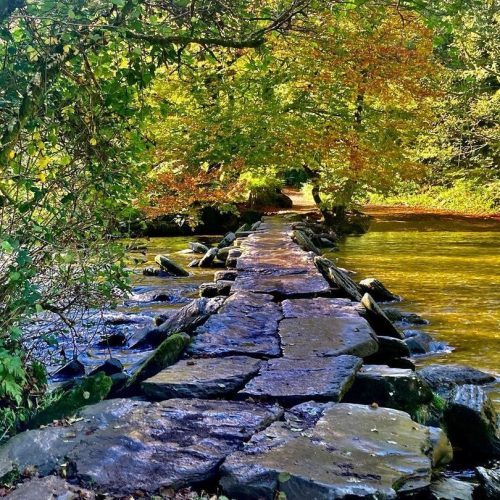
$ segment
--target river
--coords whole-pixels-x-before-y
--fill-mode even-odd
[[[348,237],[342,241],[339,252],[331,253],[329,257],[337,260],[338,265],[356,271],[356,281],[369,276],[379,278],[392,292],[401,296],[403,300],[394,306],[420,314],[430,323],[420,327],[440,341],[446,342],[453,351],[436,354],[418,359],[418,364],[433,363],[458,363],[465,364],[500,375],[500,221],[492,219],[478,219],[445,215],[405,213],[394,209],[376,210],[367,211],[374,217],[368,234]],[[500,392],[495,391],[496,404],[500,403]]]

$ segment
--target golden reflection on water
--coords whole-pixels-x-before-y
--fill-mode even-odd
[[[360,237],[348,237],[341,245],[341,250],[329,256],[338,259],[338,265],[357,271],[356,280],[372,276],[381,280],[393,292],[403,297],[403,301],[397,307],[419,314],[431,322],[422,328],[439,340],[445,341],[454,348],[453,352],[427,358],[421,362],[462,363],[500,374],[500,222],[439,216],[384,214],[379,213],[373,222],[368,233]]]

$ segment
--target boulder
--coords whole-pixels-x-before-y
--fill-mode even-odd
[[[217,254],[218,250],[217,248],[210,248],[200,260],[198,264],[199,267],[210,267],[212,264]]]
[[[458,385],[470,384],[471,385],[481,385],[493,382],[497,379],[492,375],[464,365],[455,364],[447,365],[440,365],[436,364],[426,366],[418,371],[418,376],[427,382],[432,388],[436,392],[442,395],[446,395]]]
[[[252,400],[277,402],[288,406],[312,400],[319,401],[340,401],[351,385],[357,372],[363,363],[359,357],[345,355],[332,358],[325,358],[315,357],[297,360],[284,358],[272,359],[263,365],[258,376],[252,379],[238,394],[241,398],[252,398]]]
[[[364,316],[378,335],[391,337],[399,339],[403,339],[404,335],[397,329],[384,313],[384,312],[368,293],[365,293],[361,299],[361,304],[364,306],[365,310]]]
[[[163,487],[177,489],[188,486],[195,487],[216,478],[219,465],[228,454],[240,448],[256,432],[262,430],[282,415],[282,409],[243,402],[190,399],[174,399],[157,403],[151,403],[129,399],[113,399],[85,408],[72,423],[66,426],[51,426],[18,434],[0,448],[0,478],[16,470],[23,470],[28,466],[35,467],[41,476],[51,474],[65,464],[68,480],[89,486],[97,493],[118,498],[144,497],[150,498]]]
[[[142,270],[142,274],[145,276],[154,277],[162,276],[160,275],[165,274],[161,269],[159,269],[151,267],[147,267]]]
[[[214,281],[222,280],[227,281],[234,281],[239,273],[235,270],[222,270],[220,271],[215,272],[214,277]]]
[[[192,259],[194,260],[190,261],[187,267],[191,268],[196,267],[198,267],[200,262],[200,259]]]
[[[412,355],[417,355],[426,354],[432,352],[439,352],[446,351],[448,347],[445,343],[436,341],[428,334],[424,332],[416,330],[405,330],[405,341]]]
[[[410,369],[400,369],[382,365],[364,365],[358,373],[351,388],[344,398],[346,402],[365,404],[375,403],[382,407],[387,407],[402,410],[414,415],[419,407],[431,403],[433,396],[431,388]]]
[[[429,498],[432,500],[472,500],[475,488],[475,485],[470,483],[452,478],[443,477],[431,484]]]
[[[200,254],[205,254],[208,252],[209,248],[205,245],[201,243],[197,242],[189,242],[188,245],[191,250],[195,253]]]
[[[217,287],[216,283],[212,282],[206,282],[208,283],[203,283],[199,285],[199,291],[200,297],[211,298],[216,297],[218,294]]]
[[[231,246],[236,238],[236,234],[232,232],[228,232],[220,242],[219,241],[218,248],[220,249]]]
[[[157,255],[155,258],[155,262],[165,271],[170,274],[177,276],[184,277],[189,276],[189,273],[176,263],[164,255]]]
[[[234,452],[226,459],[221,468],[221,484],[224,494],[230,498],[271,500],[277,498],[303,499],[366,498],[394,498],[398,495],[419,493],[430,485],[433,467],[450,461],[450,452],[446,438],[440,430],[425,427],[412,421],[407,413],[391,409],[374,409],[367,406],[342,403],[331,403],[316,409],[308,403],[303,410],[299,407],[294,419],[287,416],[287,421],[274,423],[264,431],[254,436],[243,450]],[[305,419],[300,412],[308,414]]]
[[[498,416],[491,400],[482,388],[475,385],[462,385],[456,387],[451,394],[444,412],[443,416],[448,435],[454,447],[461,449],[464,453],[485,456],[500,457],[500,431],[498,423]]]
[[[476,475],[479,481],[479,491],[482,496],[480,497],[489,500],[498,500],[500,497],[500,469],[487,469],[483,467],[476,467]]]
[[[123,365],[119,359],[113,358],[108,358],[99,366],[90,372],[90,376],[94,375],[101,372],[109,376],[119,373],[123,372]]]
[[[400,300],[400,297],[396,295],[391,292],[384,286],[382,282],[374,278],[367,278],[360,281],[359,285],[363,293],[368,293],[372,296],[374,300],[382,302],[393,301]]]
[[[78,410],[84,406],[96,403],[100,401],[106,397],[110,391],[112,386],[112,380],[101,371],[92,376],[86,377],[69,390],[62,392],[56,400],[51,403],[44,409],[37,413],[29,422],[28,427],[32,429],[73,415]]]
[[[293,239],[300,247],[306,251],[310,251],[316,254],[316,255],[320,255],[321,253],[320,251],[312,241],[306,234],[304,231],[298,230],[293,230]]]
[[[419,315],[414,313],[404,311],[394,308],[384,307],[383,311],[387,317],[390,321],[395,322],[412,325],[421,325],[428,324],[428,321],[423,318]]]
[[[375,354],[366,359],[366,362],[377,364],[386,364],[395,359],[404,358],[410,356],[410,351],[406,343],[402,340],[396,338],[383,336],[377,336],[379,348]]]
[[[254,222],[250,228],[251,231],[255,231],[260,228],[258,227],[261,225],[261,221],[256,221],[255,224]]]
[[[226,263],[229,253],[229,252],[234,249],[231,247],[225,247],[223,248],[218,250],[216,257],[216,259],[220,261],[221,262]]]
[[[127,340],[124,332],[115,332],[104,335],[97,344],[100,347],[119,347],[125,345]]]
[[[232,356],[221,358],[206,358],[182,360],[143,382],[142,387],[146,395],[157,400],[161,400],[178,397],[183,398],[212,398],[230,395],[242,388],[249,379],[258,373],[261,363],[258,359],[242,356]]]
[[[237,266],[237,262],[238,258],[242,255],[241,249],[235,247],[230,249],[230,251],[229,251],[225,262],[227,267],[234,268]]]
[[[221,297],[213,298],[200,298],[193,301],[183,307],[167,318],[157,327],[140,333],[130,341],[131,348],[143,348],[149,346],[156,347],[172,333],[181,332],[185,332],[190,333],[199,325],[205,321],[212,314],[216,313],[224,302],[225,298]]]
[[[60,477],[53,475],[42,478],[33,477],[16,486],[16,489],[3,498],[7,500],[95,500],[96,496],[94,492],[85,489],[69,483]]]
[[[177,362],[181,355],[190,343],[190,336],[184,333],[175,333],[170,336],[159,345],[146,359],[138,368],[128,381],[124,390],[134,392],[140,383],[156,374],[160,371]]]
[[[61,367],[51,374],[52,378],[59,380],[69,379],[85,375],[85,368],[83,364],[79,360],[75,358],[70,361]]]
[[[350,298],[356,301],[360,301],[362,298],[361,288],[345,273],[338,268],[332,261],[323,257],[315,257],[314,261],[319,270],[330,284],[340,289]]]

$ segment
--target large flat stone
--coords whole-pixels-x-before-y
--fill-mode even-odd
[[[365,310],[359,303],[345,298],[330,298],[318,297],[311,299],[306,299],[284,300],[282,303],[283,314],[285,318],[293,318],[316,317],[326,316],[333,317],[358,316]]]
[[[367,406],[340,403],[326,405],[316,423],[296,418],[288,422],[276,422],[264,431],[254,436],[244,450],[235,452],[227,458],[221,469],[221,483],[224,493],[231,498],[246,499],[275,499],[280,492],[292,499],[380,498],[393,499],[399,494],[421,491],[430,485],[433,466],[451,459],[449,444],[442,431],[422,426],[412,421],[407,413],[389,409],[373,409]],[[314,413],[310,405],[307,412]]]
[[[29,465],[36,467],[42,476],[48,475],[63,463],[73,464],[68,469],[69,479],[75,479],[98,492],[124,496],[140,490],[150,494],[163,487],[179,488],[188,485],[192,486],[214,478],[224,457],[242,447],[243,442],[281,416],[282,412],[279,408],[240,402],[235,402],[192,399],[174,399],[158,403],[149,403],[117,398],[91,406],[80,412],[81,419],[66,427],[48,427],[19,434],[0,447],[0,478],[17,468],[22,471]]]
[[[239,396],[244,398],[249,397],[255,400],[274,401],[287,405],[296,404],[310,400],[323,401],[340,401],[353,382],[356,374],[362,364],[362,360],[358,357],[345,355],[332,358],[320,358],[316,357],[302,360],[296,360],[284,358],[270,360],[261,369],[258,376],[254,378],[239,392]]]
[[[248,355],[266,358],[280,356],[279,338],[277,334],[278,322],[282,317],[280,305],[275,303],[270,295],[238,292],[228,298],[218,314],[212,315],[205,324],[197,329],[194,333],[195,337],[189,349],[190,353],[197,356],[238,355]]]
[[[290,358],[301,359],[313,356],[337,356],[343,354],[351,354],[361,357],[365,357],[377,353],[378,345],[374,332],[365,320],[360,317],[313,317],[309,318],[292,318],[282,320],[279,327],[279,333],[281,340],[283,355]]]
[[[234,291],[245,291],[270,294],[282,298],[297,298],[326,295],[330,293],[330,286],[318,272],[312,271],[307,273],[281,274],[277,270],[276,274],[269,273],[247,272],[240,272],[232,289]]]
[[[251,377],[257,374],[262,362],[254,358],[238,356],[219,358],[209,358],[182,360],[142,383],[143,390],[149,397],[160,400],[178,397],[185,398],[203,398],[218,397],[231,394],[242,388]]]

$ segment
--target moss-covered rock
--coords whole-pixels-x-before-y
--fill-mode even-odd
[[[152,354],[146,359],[129,380],[124,389],[126,391],[132,391],[137,388],[141,382],[155,375],[160,371],[175,363],[179,358],[190,342],[190,336],[184,333],[177,333],[170,336],[160,344]]]
[[[72,415],[79,409],[87,405],[96,403],[104,399],[108,394],[112,386],[112,381],[110,377],[101,372],[92,376],[85,378],[69,390],[62,392],[59,398],[33,417],[28,426],[30,428],[35,428]]]

